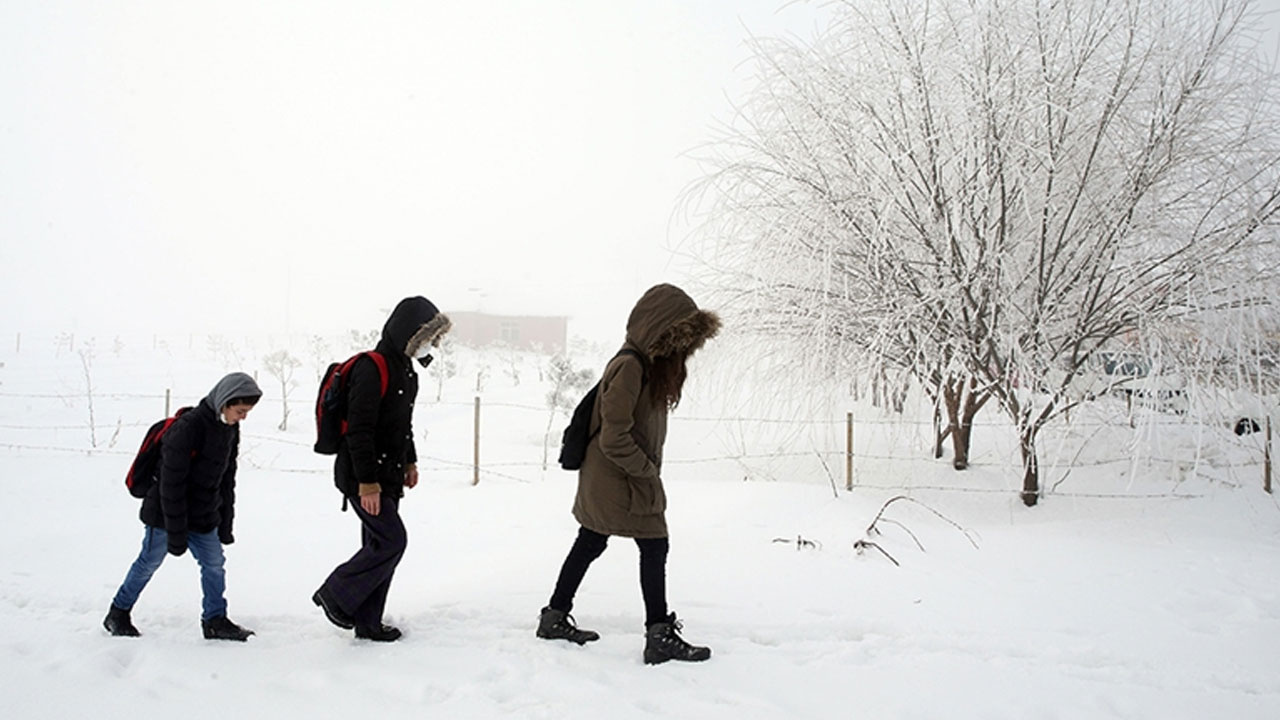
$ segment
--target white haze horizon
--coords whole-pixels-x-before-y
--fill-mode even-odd
[[[634,299],[655,282],[688,282],[676,248],[693,228],[679,210],[679,196],[701,173],[695,158],[752,89],[751,38],[809,37],[826,23],[829,5],[778,0],[546,1],[307,3],[233,1],[214,5],[127,0],[107,4],[64,0],[0,4],[0,178],[0,290],[6,306],[0,329],[6,336],[152,334],[330,334],[377,329],[400,297],[423,294],[444,310],[570,317],[569,336],[607,342],[619,339]],[[1274,57],[1280,38],[1280,0],[1262,0],[1262,47]]]
[[[676,212],[678,196],[698,175],[694,156],[749,86],[749,38],[813,34],[823,8],[772,1],[556,2],[308,4],[304,13],[293,3],[8,3],[0,8],[0,94],[10,106],[0,123],[0,282],[9,311],[0,325],[7,333],[328,333],[377,328],[399,298],[422,293],[443,309],[572,317],[570,333],[602,340],[619,335],[631,304],[649,285],[683,279],[670,250],[690,229]]]
[[[476,0],[460,3],[374,2],[6,0],[0,9],[0,371],[0,472],[11,484],[0,533],[0,717],[117,719],[202,713],[297,720],[372,713],[380,717],[766,720],[843,718],[1269,720],[1279,716],[1280,502],[1261,488],[1270,466],[1270,433],[1232,433],[1238,399],[1206,387],[1206,411],[1176,415],[1104,394],[1044,429],[1038,449],[1044,502],[1023,507],[1017,427],[992,404],[983,411],[965,472],[933,454],[933,407],[916,387],[901,413],[878,406],[844,377],[829,393],[786,393],[801,372],[755,377],[728,359],[768,357],[777,348],[730,325],[701,352],[663,450],[670,523],[669,597],[689,640],[715,649],[709,663],[646,666],[635,551],[619,538],[594,566],[573,611],[603,638],[585,647],[540,641],[533,630],[574,534],[575,477],[550,462],[565,415],[546,404],[553,382],[542,354],[464,348],[427,371],[413,412],[422,481],[402,505],[411,540],[389,599],[387,620],[406,630],[401,643],[369,644],[331,626],[309,600],[320,580],[357,547],[360,529],[332,486],[332,460],[314,453],[309,407],[320,371],[351,348],[300,336],[376,330],[399,298],[423,293],[444,309],[571,316],[570,335],[616,343],[635,298],[653,282],[685,280],[670,250],[688,230],[675,201],[699,170],[690,157],[751,87],[747,38],[809,33],[826,6],[777,0]],[[228,548],[229,616],[258,632],[246,645],[205,641],[199,631],[198,569],[189,556],[166,560],[132,614],[142,638],[109,638],[101,623],[143,531],[122,479],[147,427],[175,407],[196,402],[223,373],[265,367],[265,354],[281,348],[301,359],[294,376],[259,375],[266,394],[241,431],[234,544]],[[1276,48],[1280,0],[1265,0],[1270,29],[1261,46]],[[99,338],[98,352],[72,352],[62,334]],[[605,354],[571,347],[578,365],[599,370]],[[1271,396],[1247,398],[1270,417],[1278,415]],[[280,332],[284,342],[246,342]]]

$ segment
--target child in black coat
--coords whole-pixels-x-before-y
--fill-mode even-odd
[[[263,395],[252,376],[237,371],[222,378],[197,406],[179,416],[162,438],[160,468],[155,482],[144,499],[139,513],[145,528],[142,547],[113,600],[103,625],[113,636],[137,636],[141,634],[131,622],[131,610],[145,586],[165,559],[166,552],[180,557],[189,547],[200,567],[203,598],[201,621],[204,638],[244,641],[254,633],[230,621],[226,614],[224,555],[221,545],[234,542],[233,529],[235,486],[240,423]]]

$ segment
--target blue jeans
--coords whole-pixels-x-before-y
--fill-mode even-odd
[[[224,555],[216,529],[205,533],[188,532],[188,546],[200,567],[203,598],[202,621],[226,614]],[[145,530],[140,553],[130,568],[123,583],[112,601],[113,605],[124,610],[131,610],[142,591],[165,559],[167,552],[167,534],[165,530],[144,525]]]

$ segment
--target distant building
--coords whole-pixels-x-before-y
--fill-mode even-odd
[[[538,350],[548,353],[563,353],[567,346],[567,316],[509,316],[470,311],[446,311],[454,324],[449,337],[463,344],[474,347],[482,347],[494,345],[503,345],[523,350]]]

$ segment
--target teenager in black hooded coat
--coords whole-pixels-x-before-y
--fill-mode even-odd
[[[387,321],[375,351],[386,361],[386,393],[382,393],[382,374],[374,359],[363,355],[352,366],[347,384],[347,427],[335,461],[335,483],[362,523],[362,547],[347,561],[334,569],[312,598],[332,623],[344,629],[354,629],[356,637],[383,642],[398,640],[401,631],[383,623],[383,614],[390,584],[407,545],[407,535],[397,507],[406,489],[418,484],[417,455],[413,439],[412,412],[418,389],[418,376],[411,363],[414,358],[425,368],[430,362],[430,351],[451,327],[451,321],[424,297],[409,297],[398,304]]]

